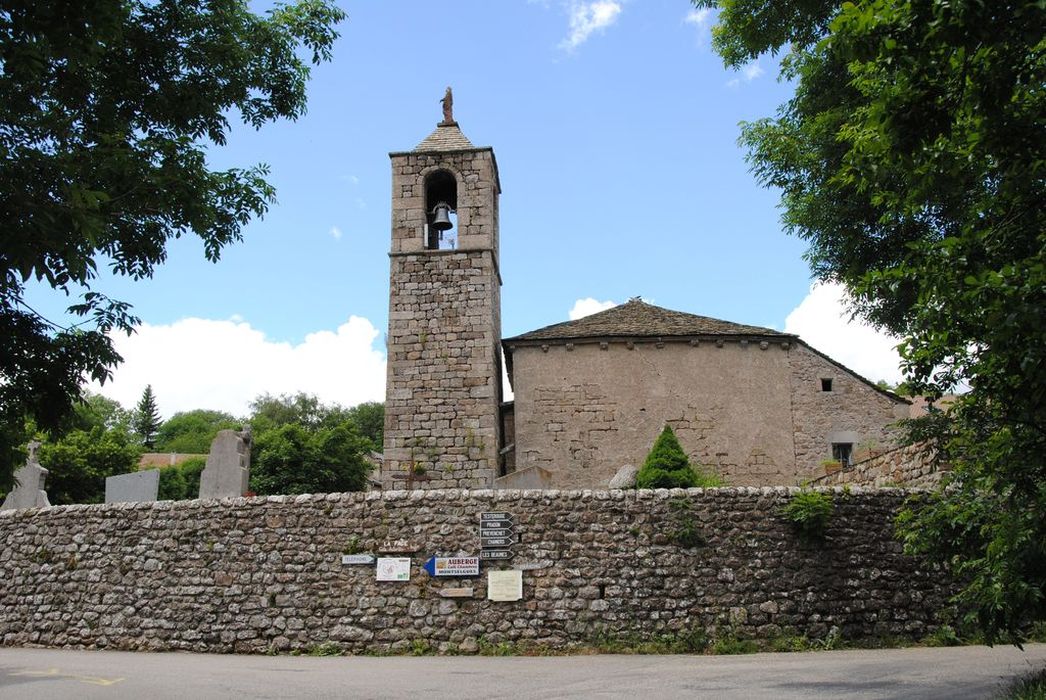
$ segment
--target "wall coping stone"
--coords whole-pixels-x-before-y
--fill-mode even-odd
[[[239,497],[207,500],[163,501],[135,503],[85,504],[60,505],[43,508],[16,509],[0,511],[0,520],[7,518],[31,518],[36,516],[73,515],[78,513],[115,512],[134,510],[165,512],[183,509],[199,509],[236,508],[266,504],[311,503],[346,503],[380,501],[385,502],[407,501],[418,502],[487,501],[491,503],[543,500],[576,500],[587,502],[594,500],[663,501],[682,497],[721,496],[727,499],[744,496],[791,496],[806,490],[835,495],[860,495],[879,493],[903,496],[934,491],[924,487],[878,487],[846,485],[840,486],[819,486],[808,489],[792,486],[733,487],[653,489],[547,490],[525,489],[494,490],[490,489],[430,489],[402,490]]]

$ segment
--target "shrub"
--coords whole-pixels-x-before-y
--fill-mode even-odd
[[[186,498],[187,483],[183,472],[179,466],[169,466],[160,469],[158,496],[158,500],[182,500]]]
[[[823,536],[834,507],[832,497],[826,493],[809,490],[804,490],[794,495],[788,504],[782,508],[781,514],[794,525],[801,535],[812,538],[819,538]]]
[[[637,488],[684,488],[697,486],[697,478],[671,427],[666,425],[654,444],[643,465],[637,475],[636,484]]]
[[[201,474],[206,465],[206,458],[202,457],[193,457],[182,462],[178,467],[185,481],[185,487],[183,498],[188,499],[195,499],[199,497],[199,487]]]

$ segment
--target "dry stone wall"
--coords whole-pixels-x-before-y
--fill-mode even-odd
[[[794,633],[823,638],[835,627],[844,638],[926,634],[951,591],[938,574],[902,552],[890,525],[907,492],[896,490],[834,492],[836,507],[823,541],[802,541],[779,513],[794,488],[729,488],[703,491],[424,491],[241,498],[224,500],[76,506],[0,512],[0,638],[3,644],[221,652],[288,651],[328,643],[353,653],[403,651],[418,643],[441,652],[476,651],[482,643],[523,642],[566,648],[613,636],[647,639],[693,631],[763,637]],[[523,599],[514,603],[486,601],[486,570],[473,579],[432,579],[419,568],[431,554],[475,554],[479,546],[477,524],[481,511],[511,512],[519,538],[511,564],[482,568],[523,568]],[[374,566],[341,564],[345,550],[379,551],[411,549],[411,577],[406,582],[377,582]],[[474,598],[443,598],[450,587],[474,589]]]
[[[857,463],[848,468],[821,477],[815,481],[821,486],[844,485],[855,485],[872,487],[895,486],[930,488],[937,486],[940,482],[941,477],[949,471],[948,465],[939,463],[937,450],[923,443],[919,443],[895,449]]]

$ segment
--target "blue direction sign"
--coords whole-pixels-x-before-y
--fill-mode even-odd
[[[437,577],[470,576],[479,576],[479,569],[480,557],[441,557],[433,556],[424,563],[422,568],[431,576]]]

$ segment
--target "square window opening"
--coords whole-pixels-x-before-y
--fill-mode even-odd
[[[840,462],[844,469],[849,467],[852,461],[853,443],[832,443],[832,458]]]
[[[831,392],[832,388],[833,380],[830,378],[823,378],[820,380],[821,384],[821,392]]]

